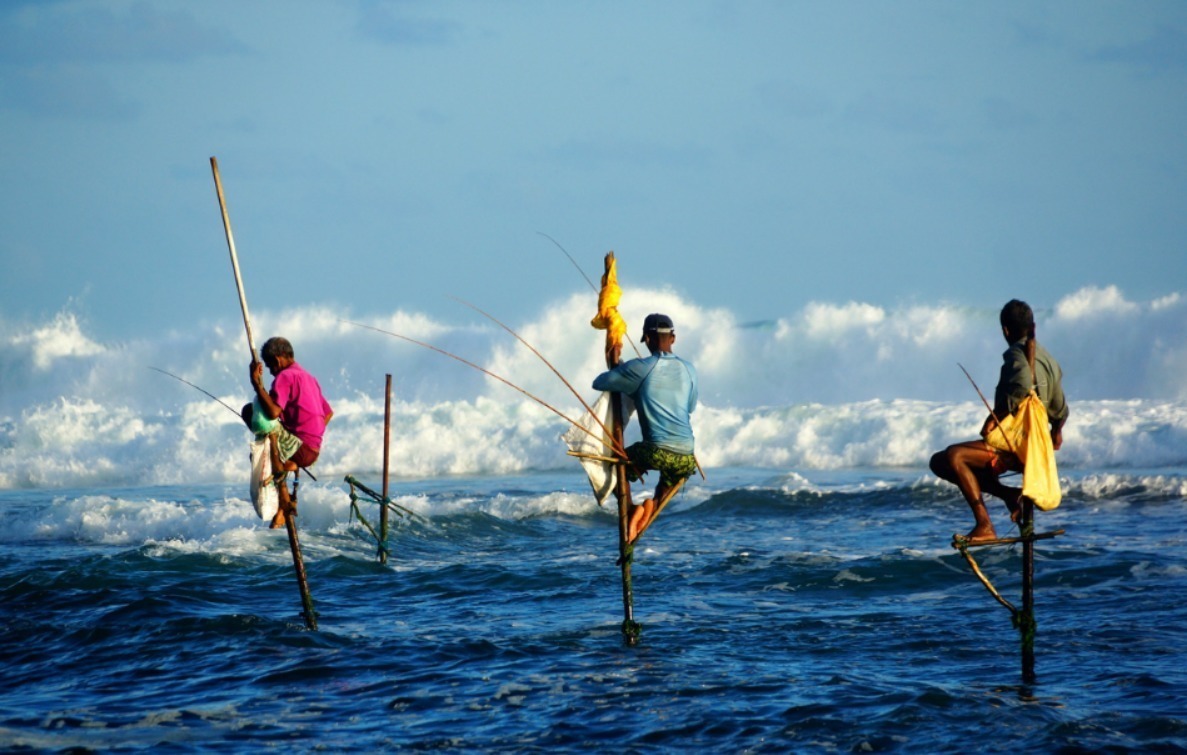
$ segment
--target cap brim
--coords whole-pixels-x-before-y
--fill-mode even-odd
[[[640,342],[645,342],[646,338],[648,334],[654,334],[658,335],[665,334],[674,334],[674,328],[658,328],[655,329],[644,331],[643,337],[642,337]]]

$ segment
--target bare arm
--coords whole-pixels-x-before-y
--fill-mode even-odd
[[[279,417],[282,411],[280,407],[264,387],[262,380],[263,364],[257,361],[253,361],[249,368],[251,381],[257,397],[261,406],[267,414],[269,419],[275,419]]]
[[[1057,451],[1061,448],[1062,442],[1062,429],[1066,421],[1066,418],[1051,422],[1051,437],[1053,449]]]

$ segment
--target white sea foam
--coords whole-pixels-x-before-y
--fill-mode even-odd
[[[892,310],[860,302],[812,302],[771,322],[739,323],[732,313],[689,301],[668,290],[631,290],[621,307],[634,335],[647,311],[666,311],[677,321],[677,352],[696,363],[701,377],[701,405],[694,417],[702,465],[795,469],[924,466],[932,451],[975,435],[985,410],[956,364],[964,364],[987,394],[993,390],[1003,349],[996,312],[940,303],[908,304]],[[166,369],[216,395],[235,410],[247,399],[247,356],[239,323],[201,324],[151,340],[103,344],[90,336],[74,314],[63,311],[45,323],[4,324],[3,333],[19,333],[0,342],[0,488],[240,482],[246,472],[246,433],[235,414],[194,389],[148,368]],[[563,418],[496,380],[436,352],[348,323],[350,319],[431,343],[505,377],[572,418],[582,412],[579,403],[551,370],[499,326],[461,305],[453,322],[401,310],[369,320],[319,306],[254,314],[257,334],[283,333],[293,341],[300,362],[318,376],[336,411],[318,469],[323,476],[373,472],[381,467],[384,374],[393,374],[392,471],[397,476],[507,474],[571,466],[558,437],[568,426]],[[1058,461],[1068,469],[1161,468],[1187,464],[1187,298],[1175,292],[1150,302],[1133,302],[1111,287],[1082,289],[1037,310],[1039,338],[1061,361],[1073,414]],[[507,323],[546,356],[587,401],[594,395],[588,384],[602,366],[602,334],[588,327],[594,297],[586,291],[548,302],[537,319]]]

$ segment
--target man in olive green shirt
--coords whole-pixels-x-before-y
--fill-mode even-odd
[[[996,425],[994,417],[1002,418],[1013,413],[1033,387],[1047,410],[1053,447],[1057,450],[1062,446],[1062,430],[1069,413],[1062,386],[1062,372],[1058,363],[1035,339],[1035,328],[1032,309],[1024,302],[1012,300],[1003,307],[1000,317],[1003,335],[1010,347],[1004,353],[1000,377],[996,388],[993,410],[982,425],[981,436],[985,439]],[[1011,520],[1017,521],[1021,489],[1004,485],[998,477],[1007,471],[1022,471],[1021,461],[1013,454],[996,450],[982,439],[953,445],[931,457],[930,468],[937,476],[958,486],[973,512],[976,526],[966,536],[969,541],[993,540],[997,536],[982,497],[982,491],[1003,499],[1010,512]],[[1035,368],[1033,379],[1027,356],[1027,344],[1032,341],[1035,347]]]

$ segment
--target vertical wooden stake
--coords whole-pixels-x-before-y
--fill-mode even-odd
[[[633,618],[633,595],[631,569],[633,546],[627,541],[628,521],[631,504],[631,492],[625,463],[619,463],[617,471],[617,482],[615,492],[618,510],[620,564],[622,580],[622,594],[624,617],[622,624],[623,640],[629,645],[636,644],[641,633],[641,627]],[[611,434],[614,447],[624,449],[624,417],[622,396],[618,394],[611,394],[612,418]],[[616,367],[617,361],[612,359],[610,348],[615,345],[611,331],[607,330],[606,342],[607,368]],[[605,271],[609,275],[615,259],[612,251],[605,256]]]
[[[1034,527],[1033,504],[1029,499],[1022,498],[1021,533],[1023,538],[1022,551],[1022,607],[1018,619],[1021,644],[1022,676],[1024,683],[1030,684],[1036,682],[1034,644],[1037,625],[1034,613]]]
[[[379,559],[381,564],[386,564],[388,555],[387,541],[388,531],[388,510],[390,442],[391,408],[391,391],[392,375],[387,373],[385,385],[385,410],[383,448],[382,504],[380,508],[380,534]]]
[[[625,463],[620,462],[618,466],[617,483],[615,493],[618,506],[619,544],[622,584],[622,595],[624,616],[622,630],[626,643],[632,645],[637,642],[641,633],[641,627],[633,618],[633,594],[631,570],[633,551],[633,545],[627,542],[628,522],[631,504],[630,482],[627,478]],[[621,396],[615,395],[612,400],[613,437],[615,446],[623,448],[623,414]]]
[[[216,158],[211,155],[210,163],[215,184],[234,276],[238,292],[249,349],[253,362],[259,361],[255,345],[243,282],[239,267],[236,249]],[[286,515],[286,523],[294,565],[301,594],[306,626],[312,630],[317,630],[317,625],[313,605],[307,582],[294,519],[296,494],[295,488],[292,499],[294,506],[292,515]],[[281,470],[275,436],[272,437],[273,472]],[[288,498],[287,485],[283,478],[279,481],[282,492],[281,502]]]
[[[280,505],[285,512],[285,521],[295,573],[302,603],[304,621],[307,628],[314,631],[318,629],[315,611],[301,551],[296,523],[297,496],[299,484],[299,471],[298,469],[291,497],[285,479],[282,475],[277,482],[280,499]],[[270,442],[274,474],[282,469],[276,436],[274,433],[270,438]]]

